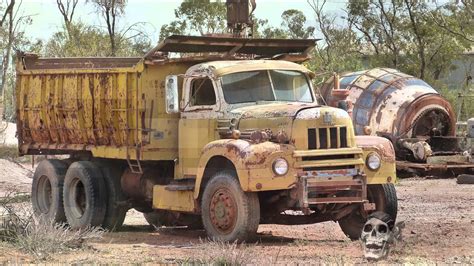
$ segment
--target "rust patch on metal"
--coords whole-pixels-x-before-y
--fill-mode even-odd
[[[391,142],[387,139],[382,137],[372,136],[356,136],[355,138],[357,146],[363,148],[370,148],[374,149],[379,153],[377,154],[381,155],[383,160],[387,162],[395,162],[395,153],[394,148]]]

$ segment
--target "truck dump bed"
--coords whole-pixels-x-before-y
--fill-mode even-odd
[[[70,150],[89,150],[96,146],[133,147],[141,144],[140,133],[145,125],[139,123],[140,115],[139,109],[143,109],[140,92],[139,76],[143,69],[140,58],[76,58],[54,59],[40,59],[35,56],[24,56],[20,66],[17,71],[17,107],[18,135],[21,152],[25,154],[60,153]]]

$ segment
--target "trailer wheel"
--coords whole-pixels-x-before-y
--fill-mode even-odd
[[[71,164],[66,174],[64,185],[64,192],[63,192],[65,212],[66,217],[69,224],[72,228],[82,228],[90,226],[101,226],[105,217],[107,202],[107,191],[103,176],[99,168],[94,163],[87,161],[79,161]]]
[[[255,237],[258,227],[260,219],[260,209],[258,195],[255,193],[245,193],[241,188],[235,173],[228,171],[223,171],[215,174],[208,182],[203,192],[201,204],[201,211],[203,226],[208,235],[211,239],[225,242],[242,241],[251,241]]]
[[[67,169],[67,165],[62,161],[54,159],[49,159],[40,162],[35,171],[33,177],[31,197],[33,211],[36,217],[43,217],[50,221],[61,223],[66,222],[63,203],[63,195],[62,197],[64,180]]]
[[[381,211],[386,213],[390,215],[395,222],[397,216],[398,202],[395,188],[393,184],[381,184],[379,185],[368,185],[368,189],[367,194],[368,198],[371,203],[375,203],[376,207],[376,211]],[[339,220],[338,222],[343,232],[352,240],[357,240],[359,239],[364,225],[367,219],[368,213],[364,212],[361,208],[356,208],[352,213],[345,217]]]
[[[129,207],[124,204],[127,198],[122,191],[120,181],[123,169],[120,165],[104,162],[96,162],[98,166],[101,170],[103,175],[107,191],[107,204],[105,216],[102,227],[111,231],[119,230],[123,223],[127,212]]]

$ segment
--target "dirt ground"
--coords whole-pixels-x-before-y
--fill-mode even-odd
[[[185,228],[163,228],[152,231],[138,211],[130,210],[127,216],[122,232],[106,233],[103,239],[88,242],[87,247],[81,250],[51,256],[46,262],[73,263],[175,263],[214,262],[224,257],[233,257],[238,262],[257,264],[265,264],[362,263],[367,262],[364,258],[359,241],[352,242],[344,236],[337,223],[329,222],[319,224],[295,226],[261,225],[258,231],[258,243],[238,246],[209,243],[203,230],[189,230]],[[403,232],[403,240],[391,252],[385,263],[474,263],[474,207],[474,185],[457,185],[455,179],[431,179],[411,178],[400,180],[396,187],[399,199],[399,221],[405,221],[406,226]],[[16,185],[27,192],[28,171],[24,172],[25,176],[16,180],[13,176],[22,175],[14,165],[0,161],[0,170],[4,173],[0,185],[0,193],[9,185]],[[12,247],[0,243],[0,263],[22,263],[37,262],[34,257]]]

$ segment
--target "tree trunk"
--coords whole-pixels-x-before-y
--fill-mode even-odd
[[[12,7],[7,15],[9,20],[8,23],[8,40],[7,45],[5,48],[4,60],[2,66],[2,77],[1,81],[0,86],[2,93],[2,99],[1,99],[5,111],[5,93],[7,76],[10,63],[11,52],[13,41],[14,36],[13,31],[14,26],[13,23],[13,7]]]

